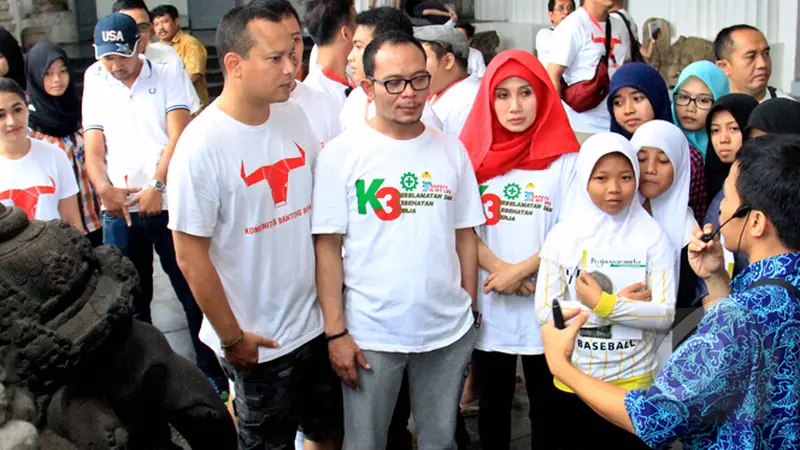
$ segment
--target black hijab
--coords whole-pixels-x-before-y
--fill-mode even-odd
[[[749,135],[751,129],[755,128],[763,131],[768,134],[800,134],[800,103],[790,99],[782,98],[773,98],[759,105],[752,113],[748,122],[747,127],[746,134]]]
[[[706,132],[710,138],[712,119],[717,112],[726,111],[731,114],[741,130],[743,141],[746,136],[745,130],[751,115],[758,105],[758,101],[748,94],[735,93],[723,96],[716,100],[708,114],[706,122]],[[725,180],[729,173],[732,163],[722,163],[714,149],[712,140],[709,138],[708,149],[706,153],[705,174],[707,185],[707,204],[711,203],[713,199],[722,188]]]
[[[67,137],[81,128],[81,103],[76,89],[71,79],[64,94],[58,97],[51,96],[45,90],[43,84],[45,74],[52,63],[58,60],[62,60],[69,71],[69,61],[65,51],[58,46],[48,41],[43,41],[36,44],[28,53],[26,59],[26,68],[29,88],[28,93],[30,107],[29,124],[30,128],[50,136],[59,137]]]
[[[5,77],[10,78],[17,82],[24,91],[26,88],[26,81],[24,69],[24,62],[21,48],[13,35],[7,31],[4,27],[0,26],[0,53],[7,61],[9,70]]]

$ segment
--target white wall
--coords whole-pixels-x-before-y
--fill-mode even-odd
[[[668,20],[672,28],[672,38],[677,39],[680,35],[701,37],[713,41],[718,31],[727,26],[742,23],[757,27],[765,34],[772,49],[773,72],[770,84],[783,90],[790,91],[794,80],[800,78],[800,68],[797,63],[800,58],[800,49],[797,44],[800,37],[798,25],[800,14],[798,0],[628,0],[628,9],[638,24],[642,25],[647,18],[658,17]]]
[[[800,26],[800,9],[798,0],[628,0],[628,10],[640,26],[650,17],[660,17],[670,22],[674,40],[682,35],[701,37],[712,41],[719,30],[733,24],[744,23],[757,27],[765,34],[772,48],[773,71],[771,84],[783,90],[791,92],[793,80],[800,80]],[[522,48],[529,51],[530,24],[537,29],[548,25],[547,10],[547,0],[475,0],[475,10],[476,20],[488,22],[476,26],[481,31],[495,27],[501,39],[501,48]],[[800,82],[798,82],[795,94],[800,94]]]

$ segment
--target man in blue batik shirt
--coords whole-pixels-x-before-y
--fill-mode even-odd
[[[557,330],[551,323],[542,328],[546,357],[553,375],[566,384],[601,416],[636,435],[654,449],[668,448],[675,440],[682,440],[686,450],[712,449],[725,450],[794,450],[800,448],[800,291],[800,200],[800,136],[774,135],[747,141],[739,153],[724,186],[724,197],[720,213],[721,233],[727,250],[744,252],[752,263],[731,282],[725,270],[719,238],[704,244],[699,227],[689,247],[690,263],[697,274],[706,280],[710,294],[704,301],[706,313],[696,333],[677,349],[650,388],[626,392],[621,388],[592,378],[570,365],[571,355],[578,329],[586,320],[586,312],[575,318],[565,330]],[[574,319],[578,311],[564,317]],[[713,230],[706,224],[706,234]]]

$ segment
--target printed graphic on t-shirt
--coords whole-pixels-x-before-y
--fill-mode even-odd
[[[531,182],[527,183],[523,189],[519,183],[511,182],[503,186],[502,197],[494,193],[485,193],[489,186],[485,185],[480,186],[480,192],[484,208],[484,212],[486,219],[486,225],[492,226],[497,224],[502,220],[515,222],[519,216],[532,216],[537,209],[549,213],[553,213],[553,204],[549,196],[536,193],[536,185]]]
[[[305,150],[296,143],[295,145],[299,151],[301,156],[297,157],[283,159],[271,165],[264,165],[248,175],[246,171],[244,161],[241,164],[241,177],[249,188],[250,187],[262,181],[266,181],[269,184],[275,206],[280,206],[286,203],[288,192],[288,183],[290,171],[305,166],[306,155]]]
[[[356,180],[356,194],[359,214],[364,215],[368,214],[367,205],[369,205],[379,219],[385,221],[395,220],[403,214],[416,214],[419,210],[436,206],[437,202],[453,200],[452,191],[449,185],[441,183],[435,183],[432,174],[428,171],[423,171],[419,176],[413,172],[405,172],[399,179],[399,189],[390,185],[384,186],[386,179],[373,179],[368,183],[362,179]],[[385,205],[380,200],[384,201]]]
[[[612,67],[617,68],[619,67],[619,63],[616,61],[615,54],[615,46],[623,43],[621,37],[614,37],[613,34],[610,40],[609,59],[612,60]],[[601,44],[605,47],[605,35],[596,36],[593,31],[591,35],[592,42]],[[593,67],[596,67],[597,63],[593,63]]]
[[[33,220],[36,213],[39,197],[48,194],[55,194],[56,190],[56,184],[52,177],[48,176],[51,185],[34,186],[24,189],[10,189],[0,193],[0,201],[5,200],[10,200],[14,206],[18,207],[24,210],[29,219]]]

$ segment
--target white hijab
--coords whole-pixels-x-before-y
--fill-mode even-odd
[[[618,134],[607,132],[593,135],[582,146],[576,162],[576,190],[575,199],[566,212],[565,219],[558,223],[550,232],[541,251],[541,256],[557,264],[570,268],[579,265],[584,249],[624,248],[647,249],[647,263],[648,271],[656,269],[673,269],[675,261],[674,251],[661,227],[644,209],[637,193],[631,204],[618,214],[610,215],[598,208],[591,199],[587,189],[590,178],[596,164],[603,156],[615,152],[623,154],[630,162],[634,170],[636,187],[639,182],[639,169],[637,152],[625,138]]]
[[[656,198],[650,199],[650,204],[653,218],[659,223],[669,238],[674,248],[680,251],[687,242],[687,228],[690,239],[693,226],[693,213],[688,206],[690,187],[690,155],[689,144],[683,132],[672,123],[661,120],[653,120],[639,127],[631,139],[631,144],[637,152],[643,147],[654,147],[664,152],[672,164],[674,171],[674,177],[672,185],[664,192]]]

